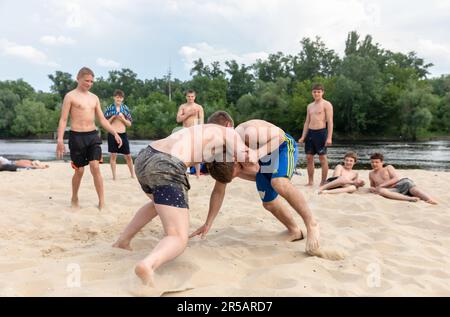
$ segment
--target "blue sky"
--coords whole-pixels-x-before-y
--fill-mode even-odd
[[[39,90],[48,91],[51,83],[47,76],[58,69],[73,74],[82,66],[90,66],[98,76],[107,76],[109,70],[124,68],[129,68],[136,72],[139,78],[160,78],[167,73],[170,64],[174,76],[183,80],[190,78],[189,72],[193,60],[202,58],[206,63],[234,59],[241,63],[249,64],[278,51],[295,54],[301,50],[299,42],[302,38],[320,36],[327,46],[342,55],[347,34],[350,30],[357,30],[361,35],[370,34],[384,48],[405,53],[413,51],[435,65],[431,70],[432,75],[450,74],[450,0],[411,1],[365,0],[215,0],[59,0],[0,0],[0,80],[12,80],[22,78]]]

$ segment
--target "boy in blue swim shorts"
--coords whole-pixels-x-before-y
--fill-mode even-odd
[[[321,186],[326,183],[328,172],[327,147],[332,144],[333,126],[333,107],[331,103],[323,98],[324,92],[324,87],[320,84],[315,84],[312,88],[312,95],[315,101],[307,106],[307,114],[305,120],[302,136],[298,141],[300,143],[305,143],[305,152],[307,160],[308,182],[307,186],[313,186],[314,182],[314,172],[315,168],[314,163],[314,155],[319,155],[322,171]]]
[[[269,211],[288,229],[290,241],[300,240],[305,237],[290,213],[284,206],[279,196],[283,197],[302,218],[307,230],[306,252],[310,253],[318,249],[320,236],[319,227],[310,210],[302,193],[295,188],[291,181],[296,166],[298,150],[295,140],[278,127],[268,122],[261,120],[251,120],[238,125],[235,130],[241,137],[245,145],[257,152],[260,167],[257,173],[247,163],[235,162],[231,163],[221,162],[213,162],[207,163],[209,173],[216,181],[210,200],[210,206],[205,224],[195,231],[190,237],[198,235],[205,237],[220,209],[225,193],[226,186],[233,178],[238,177],[248,180],[255,181],[264,208]],[[223,110],[215,113],[208,119],[208,123],[213,123],[232,128],[233,122],[230,116]]]

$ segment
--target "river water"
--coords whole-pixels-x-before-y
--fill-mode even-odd
[[[334,144],[328,150],[328,156],[331,168],[342,161],[344,155],[347,151],[351,150],[356,152],[360,158],[355,168],[358,169],[370,169],[370,163],[369,157],[372,152],[382,152],[385,156],[385,162],[401,169],[420,169],[431,170],[450,171],[450,141],[410,142],[382,142],[343,142]],[[36,159],[44,161],[50,161],[55,160],[55,153],[56,145],[54,140],[0,140],[0,155],[12,159]],[[146,147],[151,141],[145,140],[130,141],[130,147],[133,158],[135,157],[141,149]],[[300,157],[299,166],[305,167],[306,162],[302,144],[299,148]],[[106,163],[108,161],[107,142],[103,141],[102,147]],[[69,160],[70,158],[67,154],[64,159]],[[319,164],[317,157],[316,164]]]

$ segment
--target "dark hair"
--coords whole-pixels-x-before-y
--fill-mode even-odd
[[[234,122],[230,115],[225,111],[217,111],[214,113],[208,118],[207,123],[215,124],[223,126],[227,126],[227,123],[231,123],[231,126],[234,126]]]
[[[118,96],[124,98],[125,96],[124,92],[122,90],[118,89],[117,88],[114,92],[113,96],[115,97]]]
[[[353,158],[356,163],[358,158],[356,153],[352,151],[349,152],[347,152],[344,157],[344,159],[348,157]]]
[[[321,84],[316,83],[316,85],[315,83],[312,87],[312,90],[320,90],[324,91],[324,86]]]
[[[212,161],[214,162],[205,163],[206,166],[211,176],[217,181],[224,184],[229,183],[231,182],[233,178],[234,164],[233,162],[222,162]]]
[[[91,69],[87,67],[84,67],[80,69],[77,75],[77,79],[78,79],[86,75],[93,75],[91,76],[95,77],[94,73]]]
[[[371,161],[372,160],[378,159],[383,162],[384,160],[384,155],[380,153],[373,153],[370,157]]]
[[[195,90],[191,89],[190,89],[185,92],[185,96],[188,94],[192,94],[196,95],[196,94]]]

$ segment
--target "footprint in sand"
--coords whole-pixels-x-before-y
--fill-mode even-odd
[[[321,248],[307,252],[310,256],[315,256],[329,260],[336,261],[343,260],[348,256],[347,252],[343,251],[344,250],[330,249]]]
[[[197,266],[190,263],[170,263],[165,266],[157,270],[154,275],[153,287],[148,285],[143,285],[142,281],[135,275],[134,268],[130,272],[127,278],[128,280],[126,284],[127,291],[133,296],[146,297],[159,297],[194,289],[190,280],[194,273],[201,269]]]
[[[42,257],[48,257],[63,253],[64,252],[67,250],[63,248],[58,246],[52,246],[49,248],[41,250]]]

